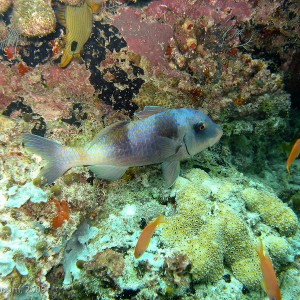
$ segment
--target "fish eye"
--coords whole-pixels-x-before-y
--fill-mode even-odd
[[[197,133],[198,132],[205,130],[206,126],[205,123],[201,122],[194,125],[194,129]]]

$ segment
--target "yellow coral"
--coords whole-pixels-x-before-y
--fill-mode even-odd
[[[271,235],[272,236],[265,237],[264,242],[272,259],[273,260],[280,263],[285,263],[289,260],[291,252],[290,246],[285,238]]]
[[[199,169],[193,169],[177,180],[172,191],[176,196],[177,212],[164,227],[162,234],[163,241],[170,245],[175,251],[186,255],[192,264],[191,272],[195,281],[214,281],[222,276],[224,268],[224,262],[231,268],[236,278],[249,287],[257,287],[261,281],[261,274],[258,257],[254,249],[256,244],[252,241],[249,228],[240,214],[245,212],[245,206],[250,209],[260,214],[262,221],[273,228],[277,229],[281,234],[290,235],[294,234],[297,228],[297,218],[292,210],[272,193],[266,191],[261,187],[245,187],[248,181],[245,177],[241,183],[239,175],[236,180],[222,177],[212,178],[205,172]],[[275,259],[275,263],[285,262],[289,251],[289,246],[284,237],[270,236],[264,238],[269,246],[270,253]]]
[[[273,194],[262,190],[258,190],[254,188],[247,188],[241,193],[248,209],[259,213],[264,223],[265,223],[275,228],[283,235],[290,236],[296,233],[297,227],[297,218],[294,212],[285,204],[278,198]]]
[[[234,273],[239,280],[249,287],[253,287],[259,285],[261,277],[259,262],[245,224],[241,218],[227,205],[220,203],[207,200],[210,194],[208,182],[211,180],[208,174],[198,169],[195,169],[185,175],[186,179],[179,178],[175,185],[176,197],[178,212],[165,226],[162,234],[163,240],[179,251],[187,255],[192,263],[192,268],[191,272],[195,281],[212,281],[216,280],[222,276],[224,268],[223,261],[230,265]],[[228,192],[226,187],[225,191]]]

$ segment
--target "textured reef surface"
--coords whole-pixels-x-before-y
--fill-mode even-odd
[[[299,3],[292,1],[241,0],[237,1],[164,0],[152,1],[90,1],[78,0],[50,1],[0,0],[0,295],[1,299],[268,299],[261,286],[262,274],[256,249],[261,239],[272,261],[284,300],[300,299],[300,158],[294,160],[288,177],[285,164],[295,140],[300,139],[299,50]],[[71,169],[51,185],[46,185],[38,176],[39,170],[45,163],[41,158],[26,151],[22,144],[22,133],[29,132],[55,140],[69,146],[79,146],[89,142],[102,129],[118,121],[132,120],[134,112],[150,105],[158,105],[171,108],[190,107],[200,109],[221,125],[224,133],[219,143],[183,163],[180,176],[171,188],[165,190],[159,165],[130,168],[120,180],[111,182],[99,179],[84,166]],[[65,6],[81,7],[85,1],[90,5],[93,23],[89,38],[80,51],[64,69],[60,67],[61,55],[65,49],[67,25],[58,24],[57,12]],[[161,214],[167,220],[157,228],[145,253],[138,260],[134,256],[134,249],[143,228]]]

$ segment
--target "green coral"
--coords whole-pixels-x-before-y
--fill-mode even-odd
[[[162,235],[164,241],[171,245],[176,249],[186,254],[192,263],[192,268],[191,272],[195,280],[200,281],[214,281],[218,279],[222,276],[224,269],[224,261],[231,267],[236,277],[242,282],[249,287],[254,287],[259,285],[261,277],[259,262],[252,243],[245,222],[227,205],[222,203],[209,201],[202,196],[209,196],[209,189],[207,185],[203,184],[209,177],[206,173],[200,170],[192,170],[192,177],[189,173],[188,178],[193,178],[193,181],[181,178],[177,181],[174,189],[176,192],[176,199],[178,207],[178,213],[172,217],[164,228]],[[223,191],[226,195],[231,184],[223,185]]]
[[[282,234],[288,236],[295,234],[297,227],[297,218],[294,212],[275,195],[275,194],[253,188],[247,188],[241,193],[248,209],[259,213],[264,223],[265,223],[275,228]]]

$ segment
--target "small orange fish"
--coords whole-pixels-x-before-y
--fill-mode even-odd
[[[286,163],[286,167],[289,177],[290,175],[290,169],[291,165],[293,162],[298,156],[300,152],[300,139],[297,139],[297,140],[293,146]]]
[[[268,296],[270,300],[281,300],[281,296],[279,287],[275,271],[274,269],[270,258],[264,251],[262,240],[260,238],[260,243],[256,250],[260,260],[260,267],[262,272],[263,278],[263,287]]]
[[[143,230],[139,238],[135,248],[134,254],[135,258],[140,258],[147,249],[151,238],[157,226],[162,223],[165,223],[166,221],[163,215],[160,215],[153,221],[146,226]]]

